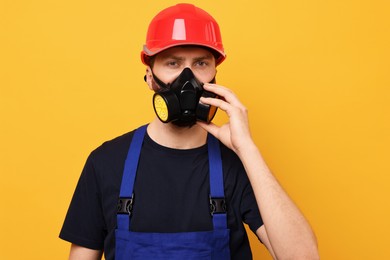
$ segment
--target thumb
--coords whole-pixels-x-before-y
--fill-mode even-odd
[[[198,125],[208,132],[214,136],[218,138],[218,132],[219,130],[218,125],[217,127],[214,123],[210,123],[208,124],[203,122],[197,121],[197,125]]]

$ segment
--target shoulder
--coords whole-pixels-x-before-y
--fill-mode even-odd
[[[98,175],[107,173],[107,171],[120,170],[117,166],[122,167],[126,158],[128,151],[134,132],[133,130],[120,136],[114,138],[103,143],[91,152],[87,160],[87,165],[90,165]]]
[[[221,152],[222,158],[225,159],[229,159],[236,160],[240,161],[238,157],[235,152],[230,149],[223,144],[223,143],[219,141]]]
[[[90,156],[94,159],[98,159],[114,157],[121,153],[127,153],[129,147],[134,133],[134,130],[131,131],[126,133],[120,136],[114,138],[110,140],[106,141],[92,151]]]
[[[230,171],[243,172],[244,170],[244,168],[241,161],[234,151],[233,151],[220,142],[221,156],[223,164],[224,170],[224,172]]]

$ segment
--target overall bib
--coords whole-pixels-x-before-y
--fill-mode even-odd
[[[157,260],[168,259],[170,260],[211,259],[215,260],[230,259],[229,240],[229,231],[227,227],[226,203],[225,205],[222,166],[221,156],[218,139],[209,134],[208,137],[208,146],[210,185],[210,213],[212,214],[214,230],[210,231],[170,233],[160,233],[134,232],[130,231],[131,214],[134,196],[133,191],[138,162],[143,141],[147,126],[146,125],[137,129],[134,134],[125,163],[120,192],[120,196],[118,205],[116,237],[116,246],[115,259],[118,260],[130,259],[135,260]]]

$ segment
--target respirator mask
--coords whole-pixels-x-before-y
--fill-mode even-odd
[[[208,123],[213,119],[217,111],[217,107],[199,103],[200,97],[216,97],[216,94],[204,90],[203,85],[194,75],[190,68],[185,68],[177,78],[171,83],[165,84],[154,75],[153,76],[155,81],[161,88],[153,95],[153,104],[154,110],[158,118],[164,123],[172,122],[174,125],[185,127],[189,127],[195,124],[197,120],[198,120]],[[215,83],[214,79],[209,83]]]

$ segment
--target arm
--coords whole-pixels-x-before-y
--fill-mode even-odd
[[[308,222],[280,185],[267,166],[263,159],[250,134],[247,111],[234,94],[226,88],[212,84],[205,84],[204,89],[215,93],[224,99],[206,98],[202,98],[201,102],[215,106],[226,112],[229,118],[229,122],[219,127],[213,124],[206,124],[199,122],[198,124],[216,137],[223,143],[237,154],[244,166],[253,189],[259,209],[261,213],[264,224],[264,229],[256,232],[259,237],[265,244],[275,258],[280,259],[319,259],[318,255],[317,242],[314,234]]]
[[[276,259],[276,257],[272,247],[268,238],[268,236],[266,232],[265,227],[263,224],[261,227],[257,229],[256,234],[261,241],[265,246],[266,247],[273,258],[274,259]]]
[[[69,260],[100,260],[102,256],[102,251],[100,250],[94,250],[90,249],[80,246],[77,245],[72,243],[70,251]]]

